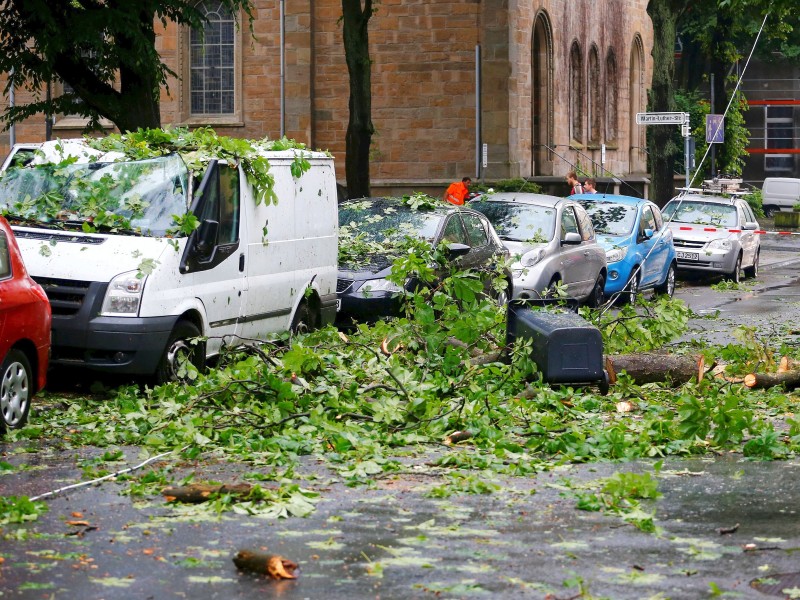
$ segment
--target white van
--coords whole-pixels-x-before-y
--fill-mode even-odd
[[[762,187],[762,203],[766,217],[772,217],[775,212],[782,210],[787,211],[791,211],[794,205],[800,203],[800,179],[796,178],[770,177],[766,178]]]
[[[334,321],[336,306],[337,253],[337,195],[333,159],[324,153],[299,150],[264,151],[274,183],[276,202],[258,202],[242,166],[211,160],[201,177],[193,177],[179,153],[142,160],[128,160],[118,153],[93,150],[82,139],[15,146],[4,164],[0,187],[0,207],[7,213],[31,276],[44,287],[52,305],[52,365],[77,366],[99,371],[150,376],[160,383],[177,377],[180,358],[187,355],[198,368],[224,346],[247,340],[264,340],[271,334],[325,325]],[[298,154],[306,164],[304,170],[297,171]],[[80,211],[71,206],[80,195]]]

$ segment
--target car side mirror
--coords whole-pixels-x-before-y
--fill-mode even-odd
[[[566,233],[564,238],[561,242],[562,245],[578,245],[582,243],[582,239],[579,233],[571,232]]]
[[[447,251],[447,258],[451,261],[456,259],[469,253],[471,249],[471,247],[467,245],[459,243],[449,243]]]
[[[654,235],[654,231],[650,228],[645,228],[643,232],[643,235],[645,239],[651,239]]]
[[[742,228],[744,230],[750,230],[748,231],[757,230],[758,228],[758,223],[756,222],[745,222]]]
[[[212,252],[216,243],[219,227],[219,222],[212,220],[204,220],[199,227],[195,244],[195,249],[198,255],[202,258],[208,258]]]

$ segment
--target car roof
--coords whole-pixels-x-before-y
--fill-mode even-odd
[[[478,196],[474,201],[478,202],[482,201],[493,202],[514,202],[526,204],[533,204],[554,207],[559,203],[565,201],[565,198],[550,195],[526,192],[502,192]]]
[[[634,206],[638,206],[645,203],[650,203],[650,201],[646,199],[625,195],[596,193],[592,194],[583,193],[570,196],[569,198],[578,201],[588,201],[614,203]]]
[[[355,204],[362,202],[369,202],[377,206],[393,206],[406,208],[413,210],[409,205],[407,205],[402,197],[384,196],[386,197],[366,197],[349,199],[339,204],[340,208],[348,205]],[[433,206],[420,210],[443,216],[461,210],[462,206],[457,206],[445,201],[431,197],[430,199]]]
[[[670,202],[684,201],[701,202],[718,204],[733,205],[737,199],[741,199],[742,198],[720,196],[703,194],[693,194],[688,194],[680,195],[671,199]]]

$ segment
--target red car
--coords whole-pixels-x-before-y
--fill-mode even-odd
[[[36,392],[45,386],[48,365],[51,335],[51,308],[45,292],[28,274],[12,231],[6,219],[0,216],[0,362],[0,435],[8,429],[22,427],[27,420],[32,398]]]

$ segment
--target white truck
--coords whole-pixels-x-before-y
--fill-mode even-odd
[[[240,162],[210,159],[201,170],[190,170],[180,153],[134,160],[119,152],[95,149],[84,139],[15,146],[3,165],[0,180],[0,206],[12,225],[30,275],[43,286],[52,304],[52,366],[78,366],[98,371],[149,376],[159,383],[179,377],[182,356],[199,368],[224,347],[250,340],[263,340],[277,333],[325,325],[334,321],[336,306],[337,257],[337,196],[333,159],[326,154],[303,149],[263,150],[273,183],[265,202]]]

